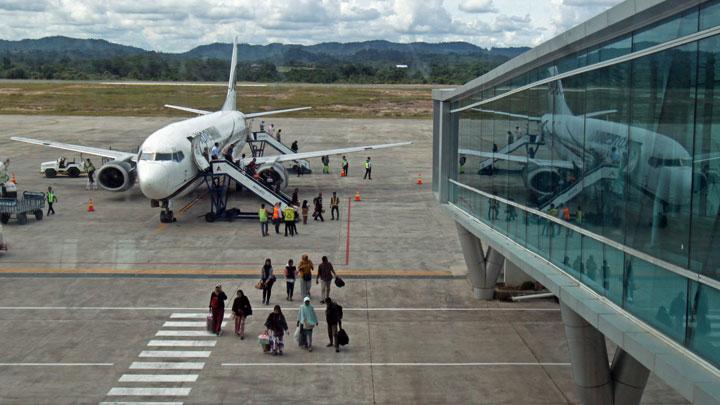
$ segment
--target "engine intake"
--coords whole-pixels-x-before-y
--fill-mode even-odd
[[[257,172],[261,179],[266,183],[272,183],[273,187],[276,187],[280,190],[285,190],[288,185],[288,173],[286,168],[282,164],[278,163],[269,163],[263,165],[258,168]]]
[[[537,167],[527,172],[529,173],[525,176],[526,186],[540,195],[548,195],[557,192],[560,186],[561,175],[557,169],[546,167]]]
[[[96,173],[96,180],[98,183],[104,190],[116,192],[125,191],[129,189],[135,184],[136,176],[136,167],[127,162],[123,161],[111,161],[102,166]]]

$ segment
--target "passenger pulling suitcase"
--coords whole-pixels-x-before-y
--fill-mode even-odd
[[[213,318],[212,314],[208,314],[207,317],[207,322],[206,327],[209,332],[215,333],[214,326]]]

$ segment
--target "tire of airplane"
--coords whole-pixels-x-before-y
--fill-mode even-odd
[[[48,178],[52,178],[56,177],[57,173],[54,169],[46,169],[45,172],[45,176]]]
[[[69,177],[75,178],[80,176],[80,171],[79,169],[75,167],[70,167],[67,172]]]

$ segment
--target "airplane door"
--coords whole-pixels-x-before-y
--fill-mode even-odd
[[[191,141],[192,149],[193,159],[196,165],[200,171],[204,171],[210,167],[208,160],[209,156],[206,156],[204,152],[207,148],[209,155],[209,149],[208,145],[206,141],[207,136],[201,133],[192,137]]]

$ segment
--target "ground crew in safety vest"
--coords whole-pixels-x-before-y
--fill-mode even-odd
[[[57,202],[57,197],[53,190],[52,191],[52,187],[48,187],[47,198],[48,206],[48,210],[46,216],[48,216],[55,213],[53,206],[53,204]]]
[[[279,228],[282,221],[282,215],[281,210],[280,203],[276,203],[273,208],[272,220],[275,228],[276,234],[280,234]]]
[[[259,219],[261,228],[261,233],[263,237],[268,236],[268,212],[265,207],[265,204],[261,204],[261,208],[259,209],[258,214]]]
[[[287,238],[288,234],[288,230],[290,233],[290,237],[294,237],[296,232],[295,225],[295,217],[296,217],[294,208],[290,205],[287,205],[284,211],[285,235]]]
[[[323,165],[323,171],[322,169],[323,174],[330,174],[330,160],[329,156],[326,155],[321,158],[321,161]]]
[[[340,219],[339,214],[339,198],[336,193],[334,191],[330,200],[331,210],[331,220],[338,220]]]
[[[367,179],[372,180],[371,175],[371,169],[372,171],[371,163],[371,159],[369,156],[366,161],[364,163],[365,173],[363,179]]]
[[[345,176],[348,176],[350,174],[348,173],[349,167],[349,162],[346,157],[347,156],[342,156],[342,162],[341,160],[342,170],[345,174]]]

